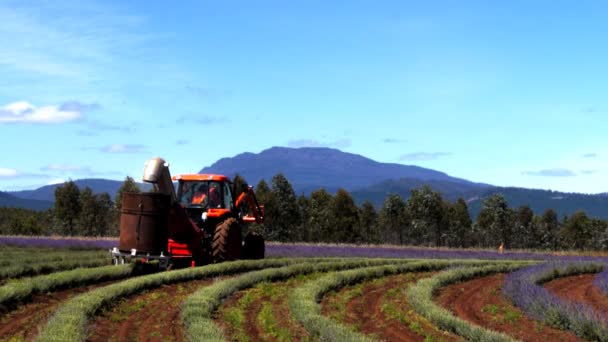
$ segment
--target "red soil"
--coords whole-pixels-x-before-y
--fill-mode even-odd
[[[608,317],[608,296],[604,295],[599,289],[592,284],[595,274],[583,274],[579,275],[558,278],[544,284],[544,287],[556,294],[558,296],[567,300],[584,303],[592,307],[605,317]]]
[[[260,295],[255,297],[245,308],[244,329],[250,341],[254,342],[265,341],[279,341],[265,330],[263,325],[258,322],[258,317],[265,303],[270,303],[272,310],[272,315],[276,321],[276,326],[289,332],[289,341],[310,341],[310,336],[303,326],[302,326],[292,318],[288,303],[288,296],[283,293],[288,293],[290,289],[300,285],[302,281],[291,281],[273,283],[274,290],[282,295],[271,296],[267,295]],[[238,337],[233,327],[220,319],[215,321],[222,327],[227,340],[236,341]],[[222,305],[223,309],[229,308],[235,306],[242,298],[247,291],[260,291],[255,288],[245,291],[239,292],[225,301]]]
[[[409,306],[405,297],[405,293],[400,292],[395,296],[388,298],[387,294],[396,290],[403,291],[418,280],[432,275],[432,273],[416,273],[385,277],[380,281],[369,282],[363,285],[362,294],[347,301],[345,313],[336,312],[335,305],[330,305],[330,301],[343,294],[346,288],[336,294],[325,297],[322,301],[322,313],[327,316],[338,316],[342,322],[355,327],[359,331],[364,334],[373,336],[384,341],[423,341],[427,340],[440,341],[458,341],[463,340],[458,337],[442,331],[432,325],[422,317],[415,313]],[[383,303],[391,303],[398,306],[402,319],[391,317],[382,310]]]
[[[572,333],[551,328],[537,321],[529,319],[517,308],[501,295],[501,287],[505,274],[499,274],[479,278],[464,282],[451,285],[442,289],[436,299],[437,303],[450,310],[459,317],[475,324],[492,330],[501,332],[523,341],[581,341]]]
[[[168,285],[163,285],[159,288],[141,293],[122,300],[119,304],[112,307],[95,318],[89,329],[90,333],[88,341],[174,341],[181,341],[185,340],[182,322],[180,318],[181,306],[186,297],[201,288],[213,282],[214,280],[206,279]]]
[[[77,295],[91,290],[98,287],[110,284],[115,281],[108,281],[108,282],[64,290],[51,293],[34,295],[29,302],[18,306],[15,310],[9,311],[0,316],[0,341],[11,340],[20,341],[18,340],[32,341],[38,333],[38,329],[46,323],[51,315],[60,304]]]

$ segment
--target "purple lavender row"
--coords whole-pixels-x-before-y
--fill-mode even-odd
[[[499,253],[494,251],[478,250],[439,249],[435,248],[373,246],[296,244],[286,244],[268,243],[266,247],[266,255],[270,257],[367,257],[390,258],[414,258],[437,259],[489,259],[494,260],[498,259],[517,260],[557,260],[580,261],[592,261],[608,263],[608,257],[590,256],[558,255],[543,253],[519,252],[511,252]],[[34,247],[77,248],[95,248],[110,249],[118,245],[118,240],[110,238],[103,239],[85,238],[23,237],[0,236],[0,248],[4,245],[10,245]]]
[[[508,298],[518,307],[524,311],[532,318],[554,327],[564,330],[570,330],[580,337],[589,340],[608,341],[608,319],[589,306],[581,303],[563,300],[540,285],[545,282],[560,277],[578,274],[599,272],[605,267],[605,263],[574,262],[560,261],[547,263],[531,266],[512,273],[507,276],[502,288],[503,294]]]
[[[413,258],[436,259],[489,259],[494,260],[498,259],[517,260],[556,260],[601,262],[608,263],[608,257],[562,255],[522,252],[510,252],[500,253],[491,251],[477,250],[439,249],[432,248],[404,247],[364,246],[340,245],[289,244],[268,244],[266,250],[268,256],[299,257],[370,257],[393,258]]]
[[[593,281],[593,285],[595,286],[606,295],[608,296],[608,266],[604,271],[600,273],[595,277]]]

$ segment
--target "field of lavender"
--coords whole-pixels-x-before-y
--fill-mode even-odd
[[[266,259],[239,261],[161,272],[141,264],[111,266],[108,250],[117,244],[117,240],[48,238],[0,237],[0,340],[75,341],[137,340],[252,341],[284,341],[457,340],[461,339],[483,341],[537,340],[549,336],[562,340],[608,341],[608,257],[599,255],[554,254],[527,252],[508,252],[380,246],[290,244],[268,243]],[[555,291],[556,286],[565,290]]]

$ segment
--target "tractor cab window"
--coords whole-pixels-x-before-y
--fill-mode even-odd
[[[233,208],[233,200],[229,184],[227,182],[224,187],[224,200],[225,208],[232,210]]]
[[[177,194],[179,203],[185,206],[189,205],[190,201],[191,201],[193,188],[192,187],[192,183],[184,182],[180,181],[178,184]]]
[[[198,183],[192,188],[194,188],[193,195],[192,195],[190,203],[194,205],[199,205],[203,207],[207,206],[209,192],[209,188],[207,183],[205,182],[200,182],[202,183]]]
[[[185,181],[180,184],[178,194],[179,202],[186,207],[214,208],[231,208],[232,205],[231,196],[228,189],[223,189],[223,183],[215,181]],[[231,202],[226,202],[228,198]]]
[[[207,182],[180,182],[178,192],[178,196],[180,204],[187,206],[205,206],[207,201],[208,193],[208,186]]]
[[[221,208],[223,207],[222,202],[222,191],[221,184],[218,182],[211,181],[210,183],[209,181],[209,208]]]
[[[178,189],[178,194],[177,194],[179,203],[186,207],[190,207],[194,206],[199,207],[205,207],[208,205],[209,197],[209,185],[207,181],[201,182],[190,181],[180,182]]]

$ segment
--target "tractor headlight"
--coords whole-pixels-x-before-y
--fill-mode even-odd
[[[203,222],[207,220],[207,212],[203,212],[201,216],[201,218]]]

